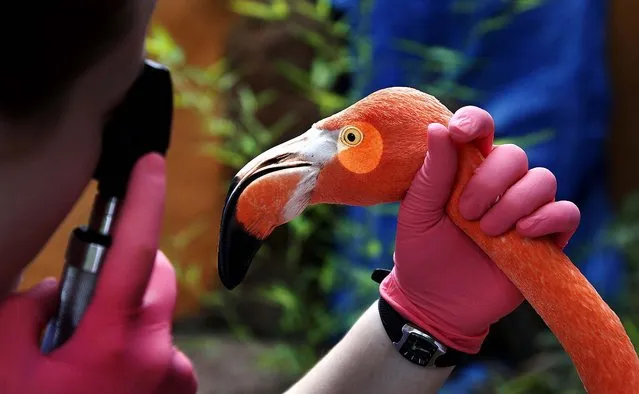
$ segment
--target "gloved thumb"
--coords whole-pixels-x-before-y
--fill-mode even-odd
[[[428,148],[423,165],[417,173],[405,197],[401,203],[398,218],[398,224],[404,228],[420,233],[427,230],[438,222],[445,213],[445,207],[453,188],[457,169],[457,151],[453,140],[447,128],[440,124],[432,124],[428,126],[427,139]]]
[[[169,393],[174,394],[196,394],[198,389],[198,379],[194,368],[191,362],[186,355],[176,348],[175,347],[171,366],[164,381],[163,382],[160,389],[154,394],[165,394]]]
[[[480,150],[484,157],[488,155],[493,148],[494,134],[494,122],[489,113],[479,107],[467,106],[458,110],[451,118],[447,128],[440,124],[431,124],[428,128],[428,149],[424,163],[415,177],[411,186],[400,207],[398,223],[404,226],[408,226],[413,232],[425,231],[437,223],[445,214],[445,208],[455,183],[458,162],[456,144],[472,143]]]

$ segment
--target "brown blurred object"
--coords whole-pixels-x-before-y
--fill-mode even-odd
[[[221,166],[209,157],[202,156],[199,151],[203,137],[202,124],[197,115],[184,110],[177,110],[175,114],[172,144],[168,156],[168,190],[163,235],[162,248],[170,259],[182,269],[187,265],[193,265],[201,271],[201,275],[194,285],[181,286],[177,310],[177,316],[195,315],[199,309],[199,297],[204,290],[213,290],[217,285],[216,255],[220,216],[224,194],[221,189],[223,173]],[[184,50],[189,63],[203,66],[213,63],[223,55],[227,33],[234,20],[224,1],[196,0],[185,1],[159,0],[153,21],[162,25],[169,30],[175,40]],[[68,235],[72,229],[86,222],[95,191],[95,186],[91,184],[72,212],[25,274],[21,287],[28,287],[47,276],[60,277]],[[171,236],[190,232],[189,243],[178,253]]]
[[[613,93],[612,122],[610,136],[609,154],[611,167],[611,186],[614,199],[616,203],[620,203],[630,193],[639,191],[639,177],[635,169],[639,164],[637,158],[639,151],[639,124],[637,120],[637,113],[639,109],[639,45],[639,24],[636,19],[639,14],[639,3],[635,0],[615,0],[610,2],[609,36],[608,41],[609,45],[610,73],[612,80]]]

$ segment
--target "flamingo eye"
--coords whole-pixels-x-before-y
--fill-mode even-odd
[[[352,147],[359,145],[363,139],[363,132],[356,127],[352,126],[347,126],[341,130],[339,138],[340,142],[347,146]]]

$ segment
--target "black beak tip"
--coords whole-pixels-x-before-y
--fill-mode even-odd
[[[227,289],[231,290],[238,286],[245,278],[253,259],[259,250],[263,242],[245,230],[241,224],[236,220],[235,211],[236,206],[241,190],[236,190],[238,182],[235,178],[232,182],[228,197],[223,210],[218,249],[218,274],[222,283]]]
[[[241,284],[245,277],[256,254],[262,245],[262,241],[253,236],[244,230],[240,224],[236,221],[233,214],[226,224],[222,225],[222,234],[227,236],[221,238],[218,250],[218,274],[222,283],[227,289],[231,290]]]

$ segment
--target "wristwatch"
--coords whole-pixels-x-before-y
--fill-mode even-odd
[[[413,363],[422,367],[429,368],[443,368],[457,365],[467,354],[450,348],[443,344],[431,334],[417,326],[403,317],[396,311],[392,307],[382,296],[378,301],[378,307],[381,320],[387,334],[396,349],[404,358]],[[391,272],[388,270],[380,269],[376,269],[373,273],[371,277],[375,282],[380,283]]]

